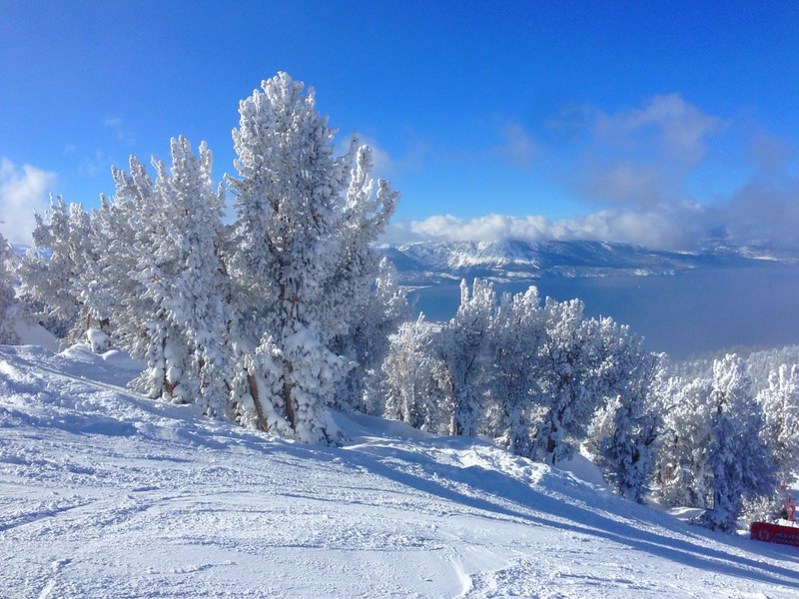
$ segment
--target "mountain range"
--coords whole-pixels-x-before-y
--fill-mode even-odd
[[[378,248],[397,268],[403,285],[427,285],[474,277],[488,278],[497,281],[531,280],[545,277],[576,277],[622,275],[634,275],[638,276],[672,274],[681,271],[700,268],[758,265],[765,263],[796,263],[795,257],[760,247],[737,247],[713,244],[694,252],[660,250],[620,243],[592,241],[553,241],[531,242],[510,239],[484,242],[459,241],[455,242],[435,241],[416,242],[398,245],[383,244]]]

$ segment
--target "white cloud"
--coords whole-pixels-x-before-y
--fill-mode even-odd
[[[369,136],[358,134],[358,144],[367,145],[372,149],[372,155],[374,166],[373,177],[378,178],[384,178],[389,179],[402,172],[408,172],[420,170],[428,153],[427,145],[423,140],[417,139],[406,140],[402,153],[398,154],[389,153],[385,148],[373,138]],[[341,138],[337,145],[338,153],[345,153],[349,148],[349,139]]]
[[[552,221],[543,216],[535,215],[519,217],[497,214],[491,214],[470,219],[463,219],[448,214],[429,217],[423,220],[398,222],[390,224],[384,240],[394,243],[417,241],[496,241],[510,238],[528,241],[539,241],[569,237],[565,221]]]
[[[552,220],[540,215],[514,216],[495,214],[466,219],[450,215],[436,215],[422,220],[391,223],[383,240],[390,243],[421,241],[491,241],[515,239],[531,242],[547,240],[589,240],[622,242],[654,248],[677,250],[693,250],[711,240],[722,240],[732,244],[762,244],[775,249],[799,250],[799,178],[785,174],[779,178],[758,176],[754,178],[731,195],[710,206],[691,202],[664,203],[647,207],[638,206],[602,210],[568,219]]]
[[[532,165],[534,161],[541,153],[543,148],[537,139],[528,132],[520,125],[516,123],[507,123],[500,128],[500,134],[502,138],[502,144],[494,148],[492,153],[508,160],[513,164],[520,167],[527,167]]]
[[[566,111],[546,126],[559,139],[545,143],[516,125],[507,125],[502,132],[505,142],[492,152],[560,181],[575,195],[594,207],[589,213],[569,219],[550,220],[542,216],[508,216],[496,214],[467,219],[445,214],[392,225],[384,239],[394,242],[426,240],[457,241],[487,241],[513,238],[528,241],[551,240],[595,240],[624,242],[665,249],[694,249],[712,239],[738,244],[764,243],[774,248],[799,249],[799,176],[794,145],[783,138],[737,124],[707,113],[685,101],[678,93],[656,96],[636,108],[611,113],[584,106]],[[747,173],[748,180],[734,191],[714,192],[712,178],[733,168],[732,175]],[[711,190],[703,197],[696,197],[693,191],[705,187]],[[701,179],[710,175],[709,188]],[[718,150],[722,145],[733,153]],[[730,157],[734,156],[734,167],[729,164]]]
[[[497,214],[490,214],[469,220],[464,220],[451,215],[436,215],[420,221],[406,221],[391,225],[387,234],[389,239],[397,242],[423,240],[456,241],[487,241],[514,238],[532,241],[550,238],[553,224],[543,216],[514,217]]]
[[[121,118],[113,116],[115,117],[106,117],[102,122],[103,126],[113,131],[117,139],[127,145],[135,145],[135,135],[125,127]]]
[[[390,243],[400,243],[418,241],[494,241],[514,239],[532,242],[551,240],[590,240],[623,242],[656,248],[673,249],[685,249],[695,247],[709,225],[709,210],[697,205],[684,204],[665,208],[658,208],[647,211],[605,210],[571,219],[551,220],[541,215],[515,216],[492,214],[471,219],[463,219],[450,215],[436,215],[423,220],[399,222],[390,225],[383,240]]]
[[[0,231],[11,243],[31,243],[31,235],[35,224],[34,211],[45,211],[49,205],[48,200],[48,193],[52,188],[56,180],[56,174],[36,168],[30,165],[23,165],[19,167],[6,158],[0,157]]]
[[[721,133],[728,125],[723,119],[704,112],[687,102],[677,93],[654,96],[640,107],[612,113],[589,107],[581,107],[564,112],[561,117],[548,123],[550,129],[570,132],[576,139],[575,154],[570,154],[560,169],[563,181],[586,201],[609,206],[650,208],[665,203],[679,204],[692,200],[685,182],[707,159],[709,145],[713,137]]]
[[[707,137],[723,129],[724,122],[717,117],[704,113],[696,107],[688,103],[678,94],[656,95],[643,107],[612,114],[598,112],[592,128],[596,138],[610,144],[640,146],[645,143],[654,143],[662,154],[670,159],[690,163],[697,163],[706,154]]]

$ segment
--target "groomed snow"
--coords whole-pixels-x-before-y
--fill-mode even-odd
[[[0,594],[5,597],[490,597],[799,597],[799,550],[711,533],[645,507],[631,504],[564,471],[529,462],[484,443],[458,438],[433,438],[399,424],[366,417],[338,417],[349,439],[339,448],[308,446],[274,439],[222,422],[200,418],[191,407],[168,405],[143,398],[123,388],[136,367],[118,354],[95,355],[78,346],[58,356],[34,346],[0,347]]]

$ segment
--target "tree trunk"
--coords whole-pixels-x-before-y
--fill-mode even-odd
[[[174,391],[175,385],[169,381],[168,376],[169,365],[166,356],[166,348],[167,344],[165,336],[161,344],[161,358],[163,366],[162,371],[163,369],[161,388],[161,394],[162,398],[165,392],[168,396],[171,402],[174,398]]]
[[[547,446],[546,451],[547,457],[544,462],[548,463],[554,466],[556,462],[556,456],[555,452],[557,445],[553,437],[549,436],[547,439]]]
[[[289,360],[283,360],[283,394],[286,416],[291,427],[296,433],[297,427],[297,416],[292,395],[293,384],[291,379],[292,369],[293,369],[292,364]]]
[[[554,419],[550,418],[550,422],[547,440],[546,450],[547,458],[545,461],[554,466],[556,462],[556,456],[555,454],[558,444],[556,440],[556,435],[559,429]]]
[[[462,433],[460,418],[460,402],[458,397],[457,397],[454,379],[450,372],[449,379],[449,384],[452,401],[452,409],[450,425],[450,436],[460,436]]]
[[[450,436],[461,436],[461,430],[458,421],[457,414],[454,409],[451,416],[450,427]]]
[[[259,428],[264,432],[269,432],[269,427],[265,417],[263,411],[260,401],[257,383],[254,374],[248,373],[247,378],[250,393],[253,400],[258,420]]]

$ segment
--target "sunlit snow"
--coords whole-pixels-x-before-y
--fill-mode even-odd
[[[153,402],[123,388],[136,369],[118,353],[96,355],[79,346],[57,356],[33,346],[0,348],[0,597],[509,597],[786,597],[799,595],[799,551],[696,528],[660,512],[622,500],[600,486],[583,482],[572,474],[511,455],[488,444],[462,438],[431,437],[400,424],[367,417],[338,417],[338,423],[349,439],[340,447],[311,446],[273,439],[225,422],[202,418],[190,407]],[[590,471],[583,463],[574,470]]]

